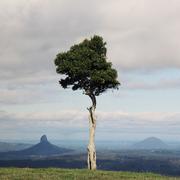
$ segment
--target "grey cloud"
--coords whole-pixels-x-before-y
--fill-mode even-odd
[[[10,70],[16,73],[18,68],[22,73],[27,75],[29,72],[41,70],[52,71],[53,59],[59,50],[63,50],[67,45],[67,43],[71,41],[71,43],[81,36],[86,34],[91,33],[93,27],[98,24],[94,14],[88,14],[84,8],[83,8],[85,4],[89,9],[92,5],[88,3],[84,3],[81,1],[77,1],[73,3],[69,1],[43,1],[39,0],[38,2],[30,1],[25,1],[14,3],[14,8],[12,8],[10,12],[8,10],[4,12],[6,17],[6,21],[4,23],[4,18],[1,18],[1,21],[3,21],[1,37],[2,41],[1,48],[2,53],[1,58],[1,67],[6,68],[6,71]],[[22,2],[23,5],[19,6]]]
[[[54,83],[57,83],[59,79],[55,72],[54,59],[57,53],[66,49],[74,42],[74,43],[81,39],[92,34],[94,28],[99,26],[100,22],[98,18],[96,18],[96,6],[94,6],[89,2],[78,0],[73,2],[71,1],[41,1],[43,0],[36,1],[32,0],[28,1],[22,0],[16,0],[12,2],[8,1],[1,1],[0,4],[0,28],[1,32],[0,37],[1,41],[0,46],[0,68],[1,92],[6,93],[7,97],[2,97],[1,93],[0,101],[4,103],[9,103],[14,102],[19,103],[36,101],[36,97],[40,95],[36,91],[30,92],[29,86],[37,86],[33,89],[41,89],[38,91],[44,91],[45,96],[49,96],[49,91],[53,91],[53,89],[47,90],[45,86],[54,87]],[[95,13],[87,13],[87,10],[93,9]],[[21,91],[25,98],[26,95],[26,100],[22,99]],[[20,90],[23,86],[25,90]],[[43,87],[38,86],[43,84]]]
[[[178,22],[178,17],[180,17],[179,8],[180,10],[180,3],[177,1],[172,1],[174,2],[168,0],[164,1],[158,0],[159,1],[152,0],[154,1],[127,1],[127,3],[123,3],[123,1],[108,3],[111,5],[107,15],[106,14],[108,7],[104,8],[104,16],[107,16],[107,21],[105,21],[108,28],[104,28],[104,33],[108,38],[110,42],[110,56],[113,61],[119,66],[121,70],[145,70],[173,68],[179,68],[180,64],[180,55],[178,50],[180,45],[180,42],[178,38],[178,33],[180,29],[180,26]]]
[[[6,73],[13,72],[17,75],[20,70],[20,74],[27,75],[31,72],[44,70],[54,72],[52,61],[59,50],[63,50],[67,48],[73,43],[87,36],[90,36],[96,33],[102,34],[108,42],[109,54],[109,58],[121,69],[134,69],[171,68],[176,68],[180,66],[180,55],[178,51],[180,43],[178,36],[180,26],[178,22],[180,3],[176,0],[172,1],[168,0],[148,1],[134,1],[130,0],[126,1],[84,1],[80,0],[74,1],[35,1],[21,1],[17,0],[12,3],[8,2],[1,3],[2,13],[0,16],[1,26],[1,69],[3,66]]]
[[[180,44],[179,35],[180,27],[179,23],[180,11],[180,2],[177,0],[154,0],[150,1],[146,0],[138,0],[140,1],[129,0],[125,1],[121,0],[90,1],[78,0],[74,1],[66,0],[56,0],[52,1],[48,0],[32,0],[28,1],[24,0],[16,0],[12,1],[0,1],[0,28],[1,32],[0,37],[0,68],[1,92],[6,90],[9,94],[9,87],[19,90],[19,87],[33,85],[39,88],[39,84],[51,86],[52,82],[57,82],[59,77],[56,75],[53,60],[58,52],[68,49],[72,44],[80,41],[86,37],[90,37],[94,34],[102,35],[107,42],[108,50],[108,56],[120,73],[135,71],[149,71],[176,68],[180,68],[180,55],[179,50]],[[141,83],[143,84],[127,83],[126,87],[132,89],[156,89],[164,86],[165,82],[159,85],[157,81],[157,84],[151,84]],[[168,86],[179,87],[178,82],[168,82]],[[29,99],[35,99],[40,94],[34,94],[30,93]],[[4,97],[0,102],[7,102]],[[45,91],[47,96],[49,92],[43,87]],[[13,98],[16,95],[9,95]],[[28,89],[24,94],[28,94]],[[13,94],[12,90],[10,93]]]

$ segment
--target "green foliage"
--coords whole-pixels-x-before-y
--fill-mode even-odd
[[[82,170],[74,169],[66,169],[48,168],[40,169],[20,168],[1,168],[0,171],[0,179],[3,180],[91,180],[89,179],[98,180],[125,180],[123,179],[130,180],[176,180],[180,179],[180,178],[176,177],[176,178],[171,177],[167,177],[150,173],[143,173],[123,172],[102,171],[97,170],[97,171]]]
[[[65,78],[61,78],[59,82],[63,88],[67,88],[71,86],[73,90],[81,89],[87,92],[97,96],[105,91],[110,88],[117,89],[120,84],[117,79],[117,71],[111,67],[113,65],[109,62],[107,62],[106,51],[107,51],[105,42],[103,42],[103,38],[95,35],[90,40],[86,39],[79,44],[73,46],[66,52],[59,53],[56,57],[55,62],[56,68],[56,72],[60,74],[65,75]]]

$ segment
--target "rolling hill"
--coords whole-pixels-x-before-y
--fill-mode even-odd
[[[142,150],[142,149],[146,150],[144,149],[151,150],[164,149],[168,149],[168,145],[166,144],[161,140],[155,137],[151,137],[144,139],[144,140],[137,143],[132,146],[132,149],[138,149]]]

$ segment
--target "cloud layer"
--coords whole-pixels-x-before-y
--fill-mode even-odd
[[[88,139],[88,122],[87,113],[73,110],[64,110],[66,111],[55,112],[57,113],[47,112],[15,113],[8,113],[4,111],[0,111],[0,117],[1,125],[0,129],[1,131],[0,135],[3,137],[8,134],[12,139],[13,137],[20,138],[21,134],[26,133],[23,135],[27,138],[35,138],[39,136],[44,132],[49,133],[61,139],[67,135],[65,134],[73,134],[73,138]],[[99,135],[98,140],[103,134],[107,137],[111,134],[109,138],[116,135],[116,139],[121,138],[121,134],[126,133],[132,138],[133,134],[150,134],[175,135],[179,135],[180,119],[180,113],[164,113],[166,112],[158,113],[149,112],[135,113],[130,113],[118,111],[113,112],[97,112],[97,132]],[[81,133],[81,137],[78,137],[79,133]],[[161,127],[163,123],[163,128]]]
[[[180,88],[179,69],[180,71],[180,40],[179,36],[180,28],[180,0],[140,0],[136,1],[132,0],[100,0],[96,1],[80,0],[73,1],[69,0],[16,0],[10,1],[0,0],[0,7],[0,99],[1,109],[9,109],[9,113],[2,111],[0,113],[1,132],[7,135],[13,133],[19,129],[31,132],[31,128],[36,123],[38,127],[33,130],[37,132],[41,129],[47,129],[52,126],[52,129],[66,125],[71,124],[70,129],[75,126],[83,128],[85,116],[84,114],[70,111],[57,114],[35,112],[34,114],[19,113],[11,114],[18,107],[15,105],[24,105],[22,111],[26,109],[26,105],[41,103],[56,103],[57,99],[64,103],[64,106],[68,106],[63,93],[58,84],[59,77],[55,72],[54,62],[53,61],[57,53],[68,49],[72,44],[77,43],[96,34],[103,36],[107,42],[108,54],[108,58],[117,69],[122,83],[121,89],[124,98],[128,98],[129,93],[133,94],[134,90],[140,94],[146,89],[152,93],[156,90],[162,91],[166,89],[170,90],[172,94]],[[170,112],[164,114],[147,114],[141,113],[137,114],[113,112],[99,113],[100,119],[105,119],[103,124],[113,130],[132,132],[148,131],[153,132],[157,129],[157,132],[167,132],[169,127],[177,129],[171,122],[178,124],[179,113]],[[162,122],[167,122],[167,130],[160,130]],[[110,100],[108,105],[113,106],[113,100]],[[69,92],[67,96],[74,97]],[[178,106],[177,102],[171,106]],[[160,107],[164,105],[158,102]],[[27,122],[29,129],[25,126]],[[80,98],[79,102],[84,101]]]

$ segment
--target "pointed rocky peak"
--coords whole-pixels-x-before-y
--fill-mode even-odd
[[[40,140],[40,143],[44,143],[48,142],[47,137],[46,135],[43,135]]]

